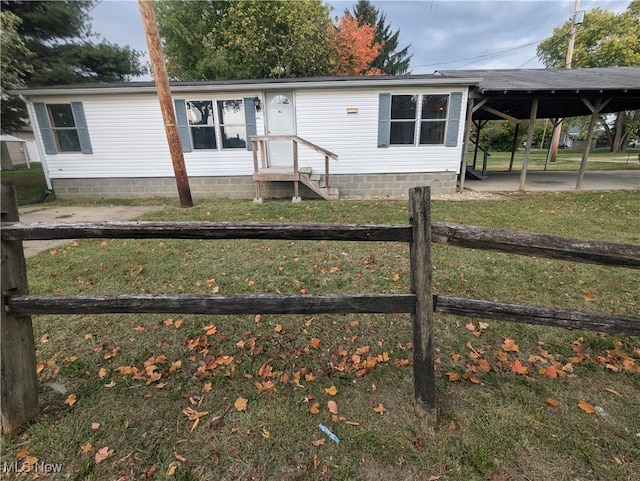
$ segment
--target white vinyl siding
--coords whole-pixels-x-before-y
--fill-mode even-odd
[[[452,136],[456,146],[438,145],[418,145],[414,147],[378,148],[379,99],[381,88],[302,88],[294,91],[297,135],[337,154],[339,161],[330,160],[330,172],[336,174],[440,172],[459,172],[464,124],[464,107],[454,132],[447,126],[447,142]],[[174,172],[157,95],[149,93],[127,93],[123,94],[41,97],[28,99],[33,102],[60,103],[82,102],[87,128],[91,138],[92,155],[80,155],[72,153],[45,154],[45,160],[51,179],[73,178],[174,177]],[[195,149],[183,153],[189,177],[212,176],[249,176],[253,174],[253,160],[250,142],[246,149],[238,148],[217,150]],[[218,93],[192,91],[187,94],[176,94],[176,99],[212,100],[215,110],[219,100],[240,99],[253,110],[244,112],[247,135],[265,135],[265,108],[256,113],[252,100],[257,96],[264,101],[263,91],[235,90]],[[324,156],[300,145],[299,150],[299,165],[305,167],[311,167],[315,173],[324,173]],[[453,90],[446,87],[420,88],[424,94],[459,96],[460,105],[466,105],[466,89]],[[414,95],[416,88],[385,88],[390,95]],[[42,148],[42,139],[40,135],[38,140]]]
[[[76,153],[58,153],[54,155],[46,155],[46,162],[52,179],[63,178],[174,177],[174,172],[159,104],[156,96],[147,94],[132,94],[128,95],[95,95],[82,98],[88,130],[91,136],[93,156],[80,156]],[[220,151],[200,150],[184,153],[188,176],[218,176],[253,175],[252,153],[245,149],[229,149]],[[263,116],[259,114],[251,128],[263,132]],[[238,92],[233,98],[256,97],[255,92]],[[70,98],[56,98],[55,103],[71,102]],[[209,94],[189,96],[193,98],[212,98]],[[213,97],[213,101],[229,99],[230,95],[218,98]]]
[[[325,148],[339,155],[339,161],[330,161],[330,173],[340,174],[357,173],[399,173],[459,171],[464,121],[459,121],[455,128],[457,144],[454,149],[443,144],[437,145],[418,145],[414,147],[388,148],[379,148],[379,138],[378,131],[380,90],[353,90],[343,89],[327,91],[315,90],[300,90],[296,92],[297,135]],[[317,172],[324,172],[324,157],[300,146],[300,165],[310,166]],[[441,95],[453,95],[450,89],[442,88],[420,89],[426,94]],[[414,95],[415,89],[390,89],[386,91],[394,95]],[[463,105],[466,101],[466,92],[453,92],[463,97]],[[357,109],[357,113],[348,113],[347,108],[352,112]]]

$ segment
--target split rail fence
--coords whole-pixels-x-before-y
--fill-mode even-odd
[[[640,318],[627,317],[432,295],[431,242],[471,248],[636,269],[640,269],[640,246],[582,240],[546,235],[444,223],[430,223],[430,189],[423,186],[409,191],[409,225],[363,225],[359,224],[182,222],[24,223],[19,222],[15,191],[11,184],[2,184],[2,238],[1,385],[2,432],[9,436],[16,434],[22,424],[38,415],[38,386],[31,315],[54,314],[158,313],[220,315],[243,314],[412,313],[414,396],[416,412],[435,420],[436,401],[433,335],[434,312],[600,332],[640,335]],[[79,239],[77,238],[182,239],[248,239],[407,242],[410,246],[411,294],[299,295],[29,295],[22,240]]]

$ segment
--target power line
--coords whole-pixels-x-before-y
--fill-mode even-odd
[[[423,67],[427,67],[441,65],[445,65],[459,62],[480,60],[497,56],[526,47],[537,44],[546,39],[541,39],[520,46],[507,49],[489,54],[482,55],[443,62],[429,64],[425,64],[412,66],[412,68]]]

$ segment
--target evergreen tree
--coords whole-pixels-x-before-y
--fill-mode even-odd
[[[359,0],[353,9],[353,16],[358,19],[360,25],[367,24],[376,27],[375,43],[383,45],[380,53],[371,64],[371,67],[378,69],[387,75],[403,75],[409,73],[410,60],[412,55],[409,55],[410,44],[401,49],[398,49],[400,30],[393,33],[390,26],[386,21],[386,15],[373,6],[369,0]]]
[[[18,76],[21,85],[13,84],[7,88],[22,86],[34,87],[94,82],[128,81],[133,77],[146,73],[146,68],[139,63],[139,53],[127,46],[121,47],[104,41],[93,43],[89,25],[90,18],[88,13],[94,4],[94,0],[84,1],[33,1],[3,0],[1,4],[3,12],[9,13],[18,20],[13,23],[13,30],[26,50],[30,54],[26,55],[19,50],[5,48],[3,32],[3,61],[5,56],[18,56],[23,67]],[[27,116],[23,108],[16,109],[20,104],[19,100],[6,95],[3,90],[2,113],[2,129],[7,130],[16,130],[22,126]]]

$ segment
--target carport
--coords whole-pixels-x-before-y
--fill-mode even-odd
[[[580,190],[597,121],[598,115],[623,111],[640,109],[640,67],[615,67],[609,68],[572,69],[450,70],[435,72],[448,77],[473,78],[482,78],[477,86],[471,88],[467,108],[465,140],[461,163],[459,190],[464,188],[473,121],[508,120],[520,124],[526,120],[530,121],[523,163],[521,171],[519,190],[525,190],[528,163],[536,119],[548,119],[583,116],[591,116],[584,150],[575,188]]]

